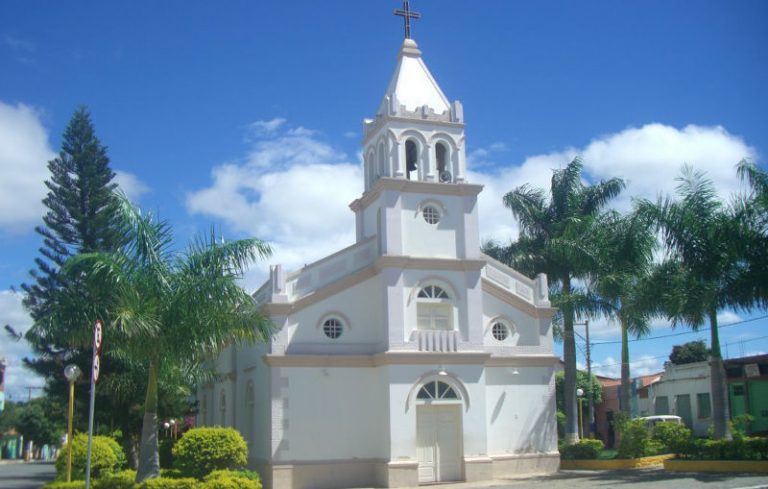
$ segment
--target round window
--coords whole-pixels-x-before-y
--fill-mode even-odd
[[[342,322],[338,319],[334,318],[330,318],[323,323],[323,332],[328,338],[335,339],[339,338],[342,334],[343,330]]]
[[[425,206],[422,211],[423,216],[425,221],[430,224],[435,224],[439,223],[440,219],[440,213],[435,207],[431,206]]]
[[[510,333],[509,327],[505,323],[498,322],[492,325],[492,334],[495,339],[499,341],[504,341],[509,337]]]

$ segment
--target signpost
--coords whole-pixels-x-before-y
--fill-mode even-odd
[[[91,458],[93,434],[93,425],[95,398],[95,387],[99,376],[100,364],[100,355],[102,343],[103,333],[102,323],[98,319],[94,325],[93,345],[93,354],[89,411],[88,432],[88,437],[86,461],[85,480],[85,489],[90,489],[90,478]]]

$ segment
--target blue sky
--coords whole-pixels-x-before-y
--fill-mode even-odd
[[[391,14],[401,3],[382,0],[358,2],[296,0],[280,2],[5,2],[0,5],[0,253],[0,321],[23,328],[29,324],[9,288],[25,281],[40,242],[33,229],[40,222],[45,164],[59,148],[61,133],[78,104],[87,104],[123,187],[142,206],[172,221],[180,243],[215,224],[229,237],[256,235],[275,245],[275,259],[292,269],[353,242],[353,217],[346,205],[363,190],[358,156],[362,119],[373,116],[394,67],[402,35],[402,21]],[[628,209],[631,196],[650,197],[672,190],[680,166],[686,162],[709,173],[723,196],[740,188],[733,166],[745,156],[765,167],[768,148],[768,23],[768,3],[757,1],[672,2],[668,1],[616,2],[421,0],[411,6],[423,16],[412,29],[425,61],[449,99],[460,99],[465,106],[468,157],[473,181],[486,185],[480,204],[483,237],[510,238],[517,225],[499,203],[504,193],[526,182],[546,187],[551,171],[581,153],[589,181],[617,176],[629,179],[628,192],[614,205]],[[765,318],[722,329],[730,356],[768,351]],[[658,370],[673,344],[709,336],[699,333],[634,343],[631,348],[636,374]],[[20,398],[24,385],[39,384],[18,369],[26,346],[1,339],[0,354],[10,359],[9,393]],[[617,373],[618,344],[595,345],[594,358],[604,373]],[[593,325],[594,342],[616,341],[615,326],[597,321]],[[724,324],[765,314],[723,311]],[[248,288],[259,282],[266,263],[245,278]],[[653,335],[674,333],[664,324],[659,324]]]

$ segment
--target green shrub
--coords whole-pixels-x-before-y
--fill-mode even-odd
[[[173,468],[173,463],[172,450],[176,440],[169,438],[164,438],[159,441],[158,448],[159,462],[161,468]]]
[[[197,479],[188,477],[186,478],[161,478],[147,479],[136,486],[136,489],[201,489],[201,484]]]
[[[261,489],[262,486],[259,474],[255,471],[243,470],[232,470],[225,469],[221,470],[215,470],[204,477],[202,485],[200,489],[230,489],[234,488],[249,489]]]
[[[57,481],[49,482],[42,486],[43,489],[84,489],[85,485],[85,480],[74,480],[70,482],[61,481]]]
[[[240,433],[231,428],[196,428],[186,432],[182,438],[176,443],[172,451],[175,467],[179,469],[184,476],[195,477],[199,479],[217,469],[239,469],[244,467],[247,461],[247,446]]]
[[[94,436],[92,441],[91,462],[91,477],[97,479],[117,470],[118,459],[113,448],[108,440],[115,441],[110,438],[101,436]],[[72,479],[77,479],[84,480],[87,450],[87,442],[88,438],[86,434],[80,434],[72,438]],[[68,443],[60,451],[55,463],[58,480],[62,480],[66,478],[66,469],[68,453],[70,447]]]
[[[127,458],[125,454],[124,450],[117,440],[111,437],[107,436],[100,436],[100,438],[108,444],[116,456],[117,462],[114,470],[122,470],[127,468]]]
[[[620,443],[618,449],[618,458],[638,458],[645,455],[646,446],[649,439],[649,434],[644,421],[637,419],[622,423],[622,427]]]
[[[565,446],[560,450],[562,459],[567,460],[571,460],[575,459],[582,460],[588,460],[597,459],[604,446],[603,442],[598,439],[582,439],[579,443]]]
[[[97,489],[133,489],[135,485],[136,474],[136,470],[124,470],[119,472],[105,475],[101,479],[97,480],[94,486]]]
[[[682,424],[667,422],[663,422],[656,425],[653,430],[653,439],[658,441],[671,453],[679,454],[684,453],[690,443],[692,436],[691,430]]]
[[[160,477],[165,478],[183,478],[184,476],[179,469],[171,468],[161,468],[160,471]]]

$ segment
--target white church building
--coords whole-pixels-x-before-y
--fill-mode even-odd
[[[559,465],[555,413],[555,364],[551,320],[555,310],[550,306],[546,276],[527,277],[481,253],[477,197],[483,187],[467,181],[463,108],[459,101],[449,102],[429,72],[413,39],[406,38],[400,49],[395,70],[374,118],[365,120],[363,144],[365,187],[363,194],[350,204],[356,227],[356,244],[293,272],[274,264],[269,279],[253,296],[276,326],[276,335],[266,344],[228,349],[216,362],[223,380],[199,388],[198,425],[235,426],[249,444],[249,466],[259,471],[268,489],[313,489],[355,487],[399,487],[446,481],[474,481],[556,471]]]

